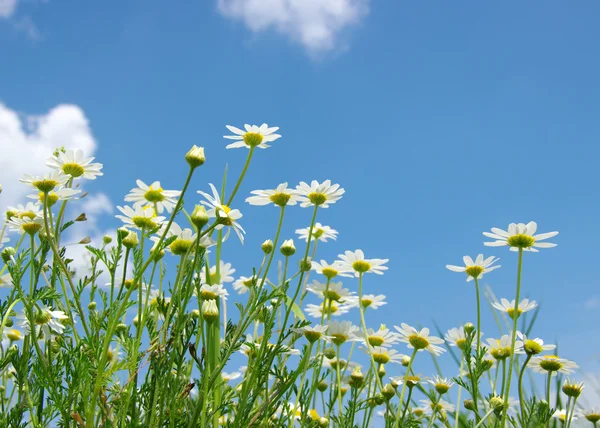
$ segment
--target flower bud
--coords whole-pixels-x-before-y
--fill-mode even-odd
[[[139,319],[137,315],[133,318],[133,323],[135,327],[138,327],[139,321]]]
[[[116,325],[115,330],[116,333],[122,333],[126,331],[127,329],[127,325],[123,323],[120,323]]]
[[[97,303],[94,301],[93,301],[88,304],[88,309],[91,310],[95,310],[97,306]]]
[[[475,409],[475,405],[473,400],[471,399],[465,399],[463,403],[465,409],[467,410],[474,411]]]
[[[391,399],[395,396],[395,391],[393,387],[389,384],[386,384],[383,388],[381,394],[382,392],[383,397],[388,401]]]
[[[472,334],[475,330],[475,326],[471,323],[466,323],[463,328],[464,328],[465,333],[468,335]]]
[[[265,255],[266,254],[270,254],[273,250],[273,241],[269,239],[267,240],[265,240],[261,246],[261,248]]]
[[[350,383],[349,381],[350,386],[358,388],[361,388],[364,383],[364,376],[359,366],[355,367],[351,375],[350,376]]]
[[[103,243],[106,245],[110,244],[112,241],[112,237],[108,235],[105,235],[103,238]]]
[[[6,320],[5,327],[9,328],[13,326],[14,324],[14,322],[12,318],[9,318]]]
[[[129,231],[127,235],[123,239],[122,243],[126,248],[131,249],[135,247],[139,244],[138,235],[137,233],[133,231]]]
[[[185,156],[185,161],[189,164],[191,168],[196,168],[204,164],[205,160],[204,148],[194,145],[188,152]]]
[[[196,205],[191,215],[191,221],[196,227],[199,231],[209,222],[209,217],[205,208],[203,205]]]
[[[4,262],[4,263],[8,263],[16,254],[16,252],[15,248],[11,247],[7,247],[3,249],[1,255]]]
[[[378,370],[378,374],[380,378],[382,378],[386,375],[386,371],[384,365],[385,364],[381,364]]]
[[[191,314],[192,318],[197,319],[201,318],[200,317],[200,311],[197,309],[195,309],[191,311]]]
[[[498,416],[504,410],[505,406],[503,398],[498,396],[494,396],[489,399],[489,404],[492,409],[494,409],[494,411]]]
[[[410,357],[406,355],[405,354],[402,358],[401,362],[402,366],[407,367],[410,363]]]
[[[205,321],[210,322],[214,322],[219,320],[219,310],[215,300],[205,300],[202,304],[202,314]]]
[[[294,255],[296,251],[293,240],[289,239],[284,241],[280,248],[280,250],[283,255],[287,257]]]
[[[124,227],[121,227],[117,229],[117,234],[118,238],[122,240],[123,239],[129,234],[129,230],[128,229]]]
[[[328,384],[325,380],[321,380],[317,385],[317,388],[320,392],[324,392],[328,388]]]
[[[307,272],[311,270],[312,266],[311,259],[308,257],[301,260],[300,259],[299,266],[299,270],[302,272]]]
[[[324,356],[329,359],[331,360],[331,359],[335,358],[336,354],[336,351],[332,348],[326,348],[324,351]]]

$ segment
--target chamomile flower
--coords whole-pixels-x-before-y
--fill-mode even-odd
[[[236,271],[236,269],[233,269],[231,263],[226,263],[221,260],[219,266],[219,275],[220,283],[230,283],[234,281],[234,277],[232,276]],[[211,283],[217,283],[216,270],[216,266],[212,266],[210,269],[210,273]],[[208,282],[206,280],[206,270],[202,269],[200,277],[202,283]]]
[[[452,328],[448,330],[444,337],[447,342],[452,346],[459,347],[457,348],[463,349],[467,343],[467,338],[463,326],[457,328]]]
[[[396,330],[400,333],[400,341],[408,344],[408,348],[415,349],[420,352],[426,350],[434,355],[438,356],[445,352],[445,349],[439,346],[444,343],[443,339],[429,335],[430,332],[428,328],[424,328],[419,331],[408,324],[402,323],[400,327],[394,326]]]
[[[499,265],[491,266],[500,259],[493,256],[484,259],[483,254],[479,254],[474,261],[470,256],[464,256],[463,259],[465,266],[446,265],[446,268],[454,272],[465,272],[467,276],[466,282],[472,281],[474,279],[481,279],[484,274],[492,271],[500,267]]]
[[[350,301],[354,293],[348,289],[344,288],[341,282],[330,282],[329,285],[320,282],[315,279],[312,283],[307,286],[307,290],[321,298],[335,301],[339,303],[344,303]]]
[[[330,227],[322,225],[322,224],[318,222],[314,224],[312,232],[312,239],[316,239],[323,242],[327,242],[327,239],[337,240],[338,232]],[[307,242],[310,231],[310,227],[300,229],[296,229],[295,233],[299,235],[299,238]]]
[[[94,157],[91,157],[86,159],[82,150],[78,149],[69,149],[63,152],[59,150],[56,154],[47,160],[46,165],[51,168],[62,173],[71,178],[82,178],[92,180],[96,179],[97,176],[102,176],[102,164],[98,163],[93,163]]]
[[[600,420],[600,407],[594,407],[591,409],[586,410],[582,413],[584,417],[587,421],[591,422],[594,424],[598,423]]]
[[[452,412],[456,409],[454,405],[442,399],[440,399],[435,403],[428,400],[419,400],[423,407],[425,414],[429,415],[433,415],[435,413],[440,414],[444,419],[447,412]]]
[[[369,308],[376,309],[386,304],[387,304],[385,295],[364,294],[360,299],[358,296],[352,296],[350,299],[350,304],[354,306],[358,307],[359,303],[365,309]]]
[[[386,347],[375,346],[375,347],[370,346],[370,351],[374,361],[378,364],[384,364],[391,363],[402,364],[403,358],[406,356],[393,349],[390,349]],[[365,348],[360,348],[366,353],[370,352]]]
[[[537,224],[532,221],[526,224],[522,223],[515,224],[514,222],[508,225],[508,232],[498,228],[492,228],[491,232],[483,232],[484,236],[494,239],[495,241],[483,243],[486,246],[509,246],[511,251],[519,251],[520,248],[524,251],[538,252],[537,248],[549,248],[554,247],[558,244],[543,242],[539,242],[553,237],[559,234],[557,231],[534,235],[537,230]]]
[[[5,214],[7,221],[14,217],[21,218],[27,217],[31,219],[38,217],[43,217],[42,206],[39,202],[28,202],[24,205],[19,203],[16,207],[8,207]]]
[[[241,276],[233,283],[233,288],[240,294],[244,294],[248,292],[257,282],[258,278],[254,276],[249,277]]]
[[[306,307],[306,312],[311,316],[319,319],[323,316],[340,316],[348,313],[351,308],[350,306],[343,304],[340,305],[332,301],[323,302],[319,305],[309,304]]]
[[[366,259],[362,250],[358,249],[354,251],[347,251],[343,254],[337,255],[341,259],[340,263],[347,271],[354,271],[354,275],[357,277],[364,273],[374,273],[380,275],[382,275],[384,271],[388,269],[385,265],[390,259]]]
[[[322,364],[323,368],[337,369],[338,366],[342,370],[347,369],[345,368],[352,369],[361,366],[353,361],[348,362],[346,359],[338,358],[335,357],[331,359],[324,358]]]
[[[538,373],[551,374],[551,376],[555,376],[559,373],[570,375],[579,367],[575,362],[561,358],[555,355],[546,355],[542,356],[536,356],[531,359],[528,366]]]
[[[293,331],[304,336],[308,341],[312,343],[317,341],[317,340],[321,339],[325,341],[331,341],[333,337],[329,335],[325,335],[328,329],[328,325],[322,325],[318,324],[314,326],[308,325],[301,328],[292,328],[292,332]]]
[[[530,339],[524,334],[518,331],[517,335],[519,339],[523,344],[523,348],[525,352],[529,355],[536,355],[544,351],[554,350],[557,346],[553,344],[544,344],[544,342],[541,338]]]
[[[219,223],[215,228],[219,230],[226,226],[230,227],[228,228],[225,238],[227,238],[231,229],[233,229],[242,243],[243,243],[244,239],[243,235],[245,232],[241,225],[237,221],[243,216],[238,209],[232,209],[226,205],[224,205],[217,190],[213,184],[209,183],[212,192],[212,196],[202,191],[197,192],[204,197],[207,201],[201,201],[202,204],[208,207],[207,214],[212,218],[216,218]]]
[[[236,141],[226,146],[227,149],[248,147],[246,148],[255,148],[265,149],[271,146],[268,144],[280,138],[282,136],[274,133],[279,130],[279,127],[269,127],[265,122],[261,126],[244,124],[245,131],[233,126],[226,125],[227,129],[235,135],[224,136],[224,138]]]
[[[328,334],[331,338],[331,341],[336,345],[340,345],[346,342],[350,341],[354,341],[358,340],[358,336],[359,328],[355,326],[349,321],[340,321],[335,320],[330,322],[328,326]]]
[[[301,207],[318,206],[322,208],[328,208],[329,204],[333,204],[341,198],[345,191],[343,188],[340,188],[339,184],[331,185],[331,180],[326,180],[322,183],[319,183],[314,179],[309,186],[306,182],[301,182],[296,188],[298,199],[301,203]]]
[[[292,206],[297,204],[297,196],[295,190],[287,188],[288,183],[283,183],[278,185],[276,189],[262,190],[257,190],[251,191],[252,196],[245,199],[250,205],[261,206],[272,204],[282,207],[289,205]]]
[[[22,340],[24,336],[20,330],[14,329],[8,329],[3,332],[3,337],[0,345],[2,350],[7,351],[10,346],[15,342]]]
[[[7,222],[7,226],[11,229],[16,231],[20,234],[26,233],[32,235],[38,232],[43,226],[43,218],[39,217],[30,218],[26,217],[21,218],[13,217]]]
[[[337,276],[348,277],[352,277],[353,275],[341,262],[337,261],[331,264],[327,263],[324,259],[319,262],[315,261],[311,262],[313,270],[329,279],[333,279]]]
[[[428,378],[418,375],[409,375],[406,379],[406,386],[410,388],[416,386],[420,383],[424,381],[428,380]],[[392,376],[394,377],[390,377],[392,384],[398,386],[404,384],[404,376]],[[406,357],[409,358],[410,360],[410,357]]]
[[[141,180],[137,179],[136,183],[138,187],[131,189],[130,193],[126,195],[124,200],[127,202],[134,202],[133,207],[142,206],[140,207],[149,206],[158,210],[157,214],[162,214],[165,210],[169,213],[171,213],[177,204],[177,199],[181,193],[180,191],[170,190],[164,190],[161,186],[160,181],[155,181],[149,186]]]
[[[39,201],[40,205],[44,203],[44,199],[47,198],[47,206],[52,206],[58,201],[62,201],[74,199],[75,196],[81,193],[81,190],[63,187],[63,188],[58,189],[48,192],[47,196],[42,192],[27,195],[27,198],[33,199]]]
[[[499,302],[493,302],[493,307],[500,311],[507,313],[512,319],[514,316],[515,300],[509,301],[503,297]],[[535,309],[537,305],[536,301],[529,301],[529,299],[524,299],[518,304],[517,311],[517,317],[523,313]]]
[[[25,174],[23,179],[18,180],[41,192],[50,192],[54,190],[59,187],[63,186],[69,180],[69,176],[64,175],[61,171],[54,170],[41,176],[33,176]]]
[[[443,394],[447,392],[454,384],[455,383],[451,380],[437,375],[432,379],[428,380],[429,383],[434,386],[435,389],[438,393]]]
[[[167,248],[169,251],[175,255],[184,255],[189,251],[197,237],[197,235],[189,228],[181,228],[176,222],[172,222],[167,234],[167,238],[176,237],[176,239],[169,244]],[[150,238],[153,242],[158,243],[163,232],[162,229],[158,231],[158,235],[153,236]]]
[[[35,328],[35,332],[36,338],[40,333],[43,333],[45,340],[51,340],[55,335],[60,335],[64,332],[65,326],[63,322],[69,318],[63,311],[53,310],[52,308],[42,304],[38,304],[33,313]],[[25,335],[30,334],[30,322],[25,313],[22,313],[16,316],[19,321],[19,325],[23,330]]]
[[[563,422],[566,422],[567,415],[567,411],[564,409],[559,409],[561,410],[556,410],[551,417],[559,420]],[[575,417],[572,419],[574,420],[577,418]]]
[[[227,290],[220,284],[208,285],[210,284],[203,284],[200,288],[200,295],[201,299],[206,300],[214,300],[218,298],[223,298],[221,299],[226,300],[227,296],[229,295]],[[196,294],[196,292],[193,293]]]
[[[511,353],[512,335],[503,335],[500,339],[496,339],[492,338],[487,339],[488,347],[488,353],[496,360],[500,361],[510,357]],[[523,354],[523,343],[519,340],[515,340],[515,354]]]
[[[381,325],[377,331],[371,328],[367,328],[367,339],[361,338],[362,342],[369,345],[373,347],[390,347],[395,344],[400,342],[400,335],[391,331],[387,329],[385,325]]]
[[[143,229],[147,231],[153,230],[160,226],[166,218],[162,216],[157,216],[153,208],[149,206],[144,206],[138,205],[133,207],[127,206],[122,207],[117,205],[117,209],[123,214],[114,216],[122,221],[126,227],[130,227],[138,229]]]

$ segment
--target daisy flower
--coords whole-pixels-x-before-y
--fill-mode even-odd
[[[359,249],[355,251],[347,251],[343,254],[337,255],[341,259],[340,263],[346,270],[355,272],[354,276],[358,277],[363,273],[374,273],[382,276],[384,270],[388,269],[385,265],[390,259],[365,259],[363,251]]]
[[[102,176],[102,164],[98,163],[92,163],[94,156],[86,159],[82,150],[78,149],[69,149],[64,152],[59,150],[54,157],[53,156],[47,160],[46,165],[51,168],[64,174],[72,178],[82,178],[92,180],[96,179],[97,176]]]
[[[289,205],[292,206],[297,204],[297,196],[295,191],[287,188],[288,183],[283,183],[278,185],[276,189],[270,190],[257,190],[251,191],[252,196],[245,199],[250,205],[261,206],[272,204],[282,207]]]
[[[42,207],[39,202],[27,202],[25,205],[19,204],[15,207],[8,207],[8,208],[5,214],[7,221],[14,217],[22,218],[27,217],[31,219],[43,216]]]
[[[525,352],[529,355],[535,355],[540,353],[544,351],[554,350],[557,346],[553,344],[544,344],[543,340],[539,338],[532,339],[528,339],[526,335],[518,331],[517,335],[519,339],[523,344],[523,348]]]
[[[309,186],[306,182],[301,182],[296,188],[298,199],[301,203],[301,207],[318,206],[324,208],[328,208],[330,203],[332,204],[339,200],[346,191],[337,184],[331,185],[331,180],[326,180],[322,183],[319,183],[314,179]]]
[[[503,335],[500,339],[496,339],[492,338],[487,339],[488,347],[488,353],[496,360],[503,360],[511,356],[511,349],[512,339],[511,335]],[[523,344],[520,340],[516,340],[514,349],[516,354],[523,354]]]
[[[572,397],[576,398],[580,396],[585,386],[584,387],[584,382],[578,382],[580,383],[573,382],[569,379],[568,379],[563,383],[562,388],[563,393],[569,397]]]
[[[400,333],[400,341],[407,343],[409,349],[415,349],[420,352],[426,350],[434,355],[438,356],[445,352],[445,349],[439,346],[445,342],[442,339],[435,336],[429,336],[430,332],[428,328],[424,328],[419,331],[408,324],[402,323],[400,327],[394,326],[396,330]]]
[[[33,176],[25,174],[23,178],[18,181],[24,183],[37,190],[41,192],[50,192],[56,188],[62,186],[69,181],[69,177],[56,170],[54,170],[41,176]]]
[[[554,247],[558,244],[543,242],[539,242],[553,237],[559,234],[557,231],[534,235],[537,229],[537,224],[532,221],[527,224],[521,223],[517,224],[513,223],[509,224],[507,232],[498,228],[492,228],[491,232],[483,232],[484,236],[494,239],[496,241],[490,242],[485,242],[484,246],[509,246],[511,251],[519,251],[520,248],[524,251],[538,252],[537,248],[549,248]]]
[[[385,325],[381,325],[378,331],[373,330],[375,329],[369,328],[367,330],[367,339],[361,338],[364,344],[368,343],[371,347],[390,347],[394,344],[400,342],[400,337],[398,334],[391,331],[387,329]]]
[[[370,347],[370,351],[372,356],[375,363],[380,364],[394,363],[401,364],[405,355],[398,352],[398,351],[384,347],[374,346],[376,347]],[[365,348],[361,348],[364,352],[368,354],[370,352]]]
[[[455,409],[454,405],[442,399],[438,399],[437,403],[434,403],[429,400],[419,400],[422,405],[424,410],[427,415],[432,415],[435,413],[442,415],[445,419],[446,412],[453,412]]]
[[[388,303],[385,302],[386,296],[382,295],[366,294],[360,298],[360,300],[358,296],[352,296],[350,299],[350,304],[357,307],[359,304],[359,299],[361,304],[364,309],[370,308],[376,309]]]
[[[123,215],[115,215],[115,217],[121,220],[127,226],[138,229],[153,230],[160,226],[165,221],[165,217],[161,216],[157,216],[153,208],[149,206],[136,205],[133,208],[129,206],[117,206],[117,208]]]
[[[542,356],[538,356],[534,357],[530,360],[529,365],[535,372],[546,374],[548,373],[555,377],[558,373],[569,375],[579,367],[575,362],[561,358],[555,355],[546,355]]]
[[[48,206],[53,206],[58,200],[63,201],[73,199],[75,195],[80,194],[81,190],[63,187],[59,189],[53,190],[49,192],[46,197]],[[33,199],[39,201],[42,205],[44,202],[45,196],[44,192],[37,192],[39,193],[31,194],[27,195],[27,198]]]
[[[248,148],[252,148],[256,147],[262,149],[270,147],[268,144],[280,138],[282,136],[274,133],[279,130],[279,127],[269,127],[265,122],[261,126],[244,124],[245,131],[230,125],[226,125],[227,129],[235,135],[224,136],[224,138],[236,141],[226,146],[226,149],[239,148],[247,147]]]
[[[470,256],[464,256],[463,259],[465,266],[446,265],[446,268],[454,272],[465,272],[467,276],[466,282],[472,281],[474,279],[481,279],[484,274],[492,271],[500,267],[499,265],[491,266],[500,259],[493,256],[484,259],[483,254],[479,254],[474,261]]]
[[[218,298],[223,298],[221,299],[226,300],[227,296],[229,295],[227,290],[223,286],[222,284],[215,284],[213,285],[203,284],[200,288],[200,295],[201,299],[206,300],[214,300]],[[193,294],[196,294],[195,290]]]
[[[325,335],[328,329],[328,325],[322,325],[318,324],[314,326],[305,326],[301,328],[292,328],[292,332],[293,331],[304,336],[309,342],[313,343],[320,339],[327,341],[329,341],[333,338],[329,335]]]
[[[220,222],[215,228],[219,230],[226,226],[232,227],[242,243],[244,240],[243,236],[244,230],[238,221],[242,216],[241,212],[237,209],[232,209],[222,203],[219,193],[213,184],[209,183],[213,195],[200,191],[196,192],[204,197],[207,201],[201,201],[202,204],[208,207],[207,213],[211,218],[215,218]],[[231,229],[228,229],[225,238],[226,240]]]
[[[500,311],[507,313],[512,319],[514,316],[515,300],[509,301],[503,297],[499,302],[493,302],[493,307]],[[517,317],[523,313],[532,310],[537,307],[536,301],[529,301],[529,299],[523,299],[519,304],[517,310]]]
[[[255,284],[258,279],[256,276],[246,277],[241,275],[233,284],[233,288],[240,294],[244,294],[248,292]]]
[[[12,329],[8,329],[3,332],[3,338],[1,344],[1,349],[6,352],[11,345],[15,342],[23,339],[23,335],[20,330]]]
[[[234,281],[234,277],[232,276],[236,271],[236,269],[233,269],[231,263],[226,263],[221,260],[219,266],[220,283],[230,283]],[[216,266],[212,266],[210,269],[210,275],[211,283],[217,283],[216,273]],[[208,282],[206,280],[206,270],[202,269],[200,277],[202,283]]]
[[[592,409],[586,410],[586,411],[582,413],[586,420],[595,424],[600,421],[600,407],[593,407]]]
[[[567,415],[567,411],[564,409],[560,409],[562,410],[556,410],[551,417],[559,420],[562,422],[566,422]],[[573,420],[576,420],[576,418],[574,415]]]
[[[463,349],[467,342],[467,338],[463,327],[449,329],[444,337],[447,342],[452,346],[459,347],[457,348]]]
[[[352,361],[348,362],[347,360],[335,357],[331,359],[324,358],[322,363],[322,367],[335,370],[339,366],[340,370],[348,369],[352,369],[360,365]]]
[[[326,278],[331,279],[335,278],[336,276],[351,277],[353,276],[351,272],[346,269],[346,268],[341,262],[337,261],[331,264],[328,263],[324,260],[319,261],[321,262],[311,261],[312,269],[318,273],[324,275]]]
[[[174,241],[170,243],[167,249],[175,255],[185,255],[197,238],[197,235],[189,228],[181,228],[176,222],[172,222],[167,235],[167,238],[176,237]],[[155,244],[159,242],[163,232],[162,229],[158,231],[159,236],[153,236],[150,238]]]
[[[423,377],[419,375],[411,375],[407,377],[406,381],[406,385],[410,388],[416,386],[423,381],[427,380],[428,378]],[[394,376],[389,378],[393,381],[391,382],[397,386],[402,385],[404,382],[404,376]],[[406,357],[409,358],[410,360],[410,357]]]
[[[19,218],[13,217],[7,222],[7,226],[11,229],[16,231],[20,234],[29,233],[27,234],[33,235],[39,231],[43,226],[43,219],[40,217],[31,218],[27,217]]]
[[[359,328],[355,326],[349,321],[338,321],[336,320],[329,323],[328,328],[328,334],[331,338],[331,340],[335,345],[339,346],[348,341],[354,341],[358,339]]]
[[[323,242],[327,242],[327,239],[331,239],[336,240],[338,233],[337,231],[328,226],[324,226],[320,223],[317,222],[313,227],[312,234],[313,238]],[[305,241],[308,241],[308,236],[310,231],[310,227],[300,229],[296,229],[295,233],[299,235],[299,238]]]
[[[169,213],[171,213],[177,204],[177,199],[181,193],[180,191],[170,190],[164,190],[161,186],[160,181],[155,181],[149,186],[142,181],[138,179],[136,183],[138,187],[131,189],[130,193],[126,195],[124,200],[127,202],[134,202],[133,207],[142,206],[149,206],[156,209],[158,214],[162,214],[165,210]]]
[[[309,304],[306,307],[306,312],[311,316],[319,319],[323,316],[331,315],[334,316],[340,316],[345,314],[349,312],[350,306],[342,304],[343,305],[339,305],[332,301],[328,301],[324,308],[325,301],[319,305]]]
[[[447,392],[454,384],[452,380],[435,375],[432,379],[428,380],[429,383],[434,386],[435,389],[438,393],[443,394]]]
[[[335,301],[339,303],[349,302],[354,293],[349,290],[344,288],[341,282],[330,282],[329,285],[320,282],[316,280],[313,280],[312,284],[307,286],[307,290],[321,298]]]
[[[42,304],[37,304],[37,308],[34,311],[35,335],[38,336],[40,331],[43,333],[45,340],[51,340],[55,335],[59,335],[63,333],[65,328],[63,321],[68,319],[68,316],[62,311],[52,309],[52,308]],[[19,320],[19,326],[24,330],[24,334],[27,335],[30,333],[30,323],[25,313],[22,313],[16,316]]]

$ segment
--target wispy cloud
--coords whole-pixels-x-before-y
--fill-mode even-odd
[[[5,18],[3,19],[9,18],[13,15],[16,10],[17,4],[17,0],[0,0],[0,18]]]
[[[269,30],[273,30],[297,43],[301,44],[312,56],[319,56],[334,50],[345,49],[345,37],[348,29],[358,24],[368,14],[370,0],[218,0],[218,10],[225,16],[235,20],[241,21],[253,32],[257,33]]]
[[[591,297],[586,301],[584,305],[586,309],[596,309],[600,308],[600,297]]]

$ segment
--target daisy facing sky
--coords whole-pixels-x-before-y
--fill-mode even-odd
[[[279,130],[279,127],[269,127],[265,122],[261,126],[244,124],[244,130],[238,128],[230,125],[226,125],[227,129],[235,135],[223,136],[227,139],[234,140],[236,141],[226,146],[227,149],[238,148],[252,148],[256,147],[262,149],[270,147],[268,143],[270,143],[280,138],[282,136],[274,133]]]
[[[524,251],[538,252],[538,248],[549,248],[554,247],[558,244],[546,242],[540,242],[558,235],[559,232],[556,231],[538,234],[535,234],[537,230],[537,223],[532,221],[526,224],[522,223],[517,224],[513,223],[509,224],[507,231],[493,227],[490,232],[483,232],[484,236],[495,240],[491,242],[484,242],[484,245],[496,247],[499,246],[509,246],[511,251],[517,251],[521,249]]]

